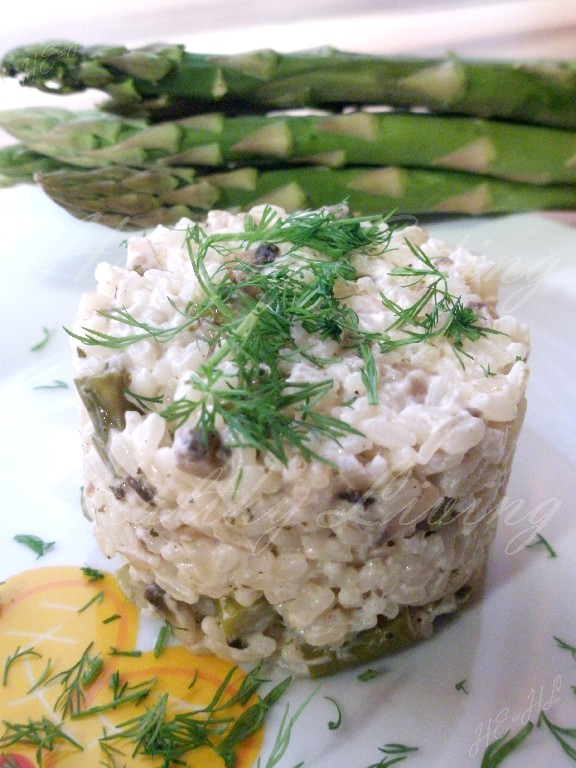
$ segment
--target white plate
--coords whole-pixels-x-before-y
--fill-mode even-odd
[[[409,768],[479,767],[486,744],[510,729],[512,733],[555,699],[546,713],[563,726],[576,727],[576,701],[570,685],[576,684],[576,662],[554,642],[554,635],[576,644],[574,558],[576,554],[576,518],[573,502],[576,497],[576,448],[573,383],[576,373],[573,327],[576,316],[576,232],[533,214],[488,219],[456,220],[430,226],[434,234],[485,253],[501,263],[505,282],[502,306],[531,324],[533,347],[529,408],[507,494],[515,504],[502,518],[491,554],[483,592],[459,618],[448,622],[434,638],[376,665],[389,671],[369,682],[357,681],[358,669],[325,681],[294,729],[291,745],[280,766],[290,768],[303,759],[307,768],[366,768],[383,758],[378,748],[392,741],[420,748],[403,763]],[[2,513],[0,579],[33,567],[65,564],[110,567],[98,553],[88,525],[80,511],[81,459],[67,337],[61,327],[71,324],[81,291],[91,289],[94,265],[103,259],[121,262],[126,234],[72,219],[31,187],[0,190],[0,217],[2,273],[0,395]],[[573,764],[548,733],[538,729],[505,761],[506,768]],[[12,539],[23,532],[58,543],[42,560]],[[295,707],[316,684],[301,680],[292,686],[289,698]],[[554,547],[558,556],[551,560],[543,547],[525,548],[539,530]],[[343,724],[331,732],[326,723],[335,716],[334,705],[323,697],[332,696],[342,707]],[[29,351],[42,336],[43,326],[55,333],[42,351]],[[281,714],[279,708],[269,720],[265,758]],[[70,389],[34,389],[62,379]],[[467,679],[469,696],[454,687],[461,679]]]

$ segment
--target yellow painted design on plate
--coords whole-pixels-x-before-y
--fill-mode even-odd
[[[112,574],[90,581],[79,567],[37,568],[10,578],[0,586],[0,661],[4,684],[0,685],[0,711],[4,729],[0,734],[0,743],[9,730],[6,725],[39,722],[44,718],[61,727],[64,732],[82,747],[82,751],[63,741],[55,741],[53,750],[40,750],[43,768],[76,768],[105,765],[115,768],[157,768],[160,759],[134,754],[135,742],[124,740],[108,742],[117,751],[105,755],[99,741],[104,733],[113,734],[120,724],[144,714],[155,705],[163,694],[169,694],[167,721],[178,714],[208,705],[233,665],[210,655],[195,655],[181,647],[167,646],[157,658],[152,652],[144,652],[139,656],[113,655],[110,651],[130,652],[135,649],[138,625],[138,613],[121,592]],[[77,663],[90,645],[89,657],[100,655],[104,665],[94,680],[82,688],[81,711],[101,706],[113,701],[112,676],[118,673],[119,686],[128,685],[127,691],[148,680],[156,680],[152,690],[143,701],[129,703],[84,717],[62,717],[62,705],[57,706],[57,700],[65,689],[61,678],[53,679]],[[17,765],[21,768],[35,768],[37,746],[18,744],[0,748],[0,768]],[[259,754],[263,736],[262,728],[236,749],[236,768],[251,768]],[[223,760],[209,747],[201,747],[184,756],[184,764],[213,768],[223,768]],[[223,695],[225,700],[234,695],[245,676],[241,670],[236,670]],[[252,697],[245,706],[233,705],[222,713],[234,719],[258,699]],[[10,664],[5,663],[17,653],[21,654]],[[44,682],[34,688],[44,674]],[[221,736],[211,738],[216,744]]]

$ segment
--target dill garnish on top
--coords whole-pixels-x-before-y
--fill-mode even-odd
[[[166,298],[182,320],[159,328],[141,320],[122,306],[98,312],[102,316],[125,327],[119,336],[84,327],[84,334],[68,333],[85,345],[98,345],[120,350],[143,340],[167,343],[183,332],[202,329],[202,337],[210,346],[209,356],[189,377],[193,397],[179,397],[167,403],[161,397],[147,398],[130,391],[126,395],[142,410],[157,410],[176,430],[194,416],[197,431],[206,445],[224,424],[228,432],[227,447],[252,447],[287,463],[287,446],[305,456],[325,461],[312,447],[313,438],[337,440],[346,434],[359,432],[349,424],[314,407],[331,391],[333,383],[327,372],[310,382],[290,380],[291,365],[304,360],[323,370],[341,359],[336,353],[317,354],[313,351],[317,340],[337,342],[339,352],[357,354],[362,382],[370,405],[378,404],[378,368],[374,355],[441,336],[449,341],[462,364],[464,339],[473,341],[495,331],[478,322],[479,316],[448,291],[447,278],[420,249],[410,245],[416,265],[390,271],[390,275],[422,288],[416,303],[404,309],[382,294],[382,308],[396,317],[385,333],[362,329],[358,315],[346,302],[347,289],[359,278],[352,261],[357,254],[382,255],[389,249],[394,225],[387,216],[349,217],[344,208],[302,212],[280,217],[275,209],[266,206],[259,222],[247,214],[244,231],[207,234],[199,223],[186,229],[185,242],[194,274],[204,297],[179,308],[174,299]],[[223,260],[218,268],[209,272],[205,258],[216,251]]]

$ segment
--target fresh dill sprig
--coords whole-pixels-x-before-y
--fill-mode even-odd
[[[145,699],[153,689],[157,683],[157,677],[151,678],[132,686],[125,682],[121,685],[119,672],[116,672],[111,675],[110,686],[112,690],[112,699],[105,703],[81,710],[73,715],[73,719],[80,719],[113,711],[129,703],[139,703]]]
[[[101,751],[103,754],[104,759],[99,761],[99,765],[103,766],[103,768],[127,768],[127,764],[124,760],[124,753],[118,748],[100,739],[99,744]],[[118,761],[123,761],[123,765],[121,767]],[[106,731],[104,729],[104,736],[106,735]]]
[[[34,535],[18,534],[13,537],[15,541],[26,546],[36,553],[38,559],[43,556],[55,546],[56,542],[46,542],[40,538]]]
[[[131,754],[132,759],[139,754],[164,757],[164,766],[169,766],[170,762],[179,758],[191,749],[201,746],[211,746],[206,733],[190,733],[185,748],[173,738],[166,742],[166,718],[169,695],[165,692],[152,707],[146,709],[144,714],[120,723],[114,733],[104,735],[100,740],[100,745],[119,740],[133,742],[134,748]]]
[[[190,240],[201,245],[206,242],[208,248],[218,248],[222,243],[225,247],[232,242],[247,249],[262,242],[274,244],[291,243],[291,253],[307,248],[324,254],[334,261],[338,261],[351,254],[371,251],[375,248],[387,248],[393,229],[387,216],[378,215],[358,217],[342,216],[340,211],[324,210],[297,212],[280,219],[272,207],[266,207],[258,223],[250,216],[245,217],[245,228],[243,232],[231,233],[217,233],[207,236],[200,225],[195,225],[188,230]],[[390,224],[386,229],[383,224]]]
[[[317,687],[304,699],[294,712],[293,716],[289,717],[289,704],[286,704],[271,752],[263,768],[275,768],[284,755],[289,745],[293,728],[302,713],[321,687]],[[257,768],[261,768],[260,756],[257,761]],[[301,763],[294,767],[299,768],[304,763]]]
[[[529,720],[514,736],[509,738],[509,730],[504,735],[488,745],[484,753],[480,768],[497,768],[513,750],[514,750],[523,742],[533,729],[533,723]]]
[[[235,748],[253,734],[263,725],[265,717],[270,708],[277,702],[291,683],[291,678],[287,677],[262,698],[246,710],[237,718],[224,738],[215,748],[216,753],[222,758],[227,768],[234,768],[236,760],[235,755]]]
[[[576,761],[576,748],[568,741],[571,740],[576,744],[576,728],[567,728],[559,726],[551,721],[541,709],[536,726],[540,727],[544,725],[558,742],[565,753],[574,761]]]
[[[225,421],[232,438],[229,447],[250,447],[272,454],[285,464],[288,460],[285,445],[290,444],[307,459],[314,457],[323,460],[309,444],[309,436],[313,434],[337,440],[344,434],[358,434],[357,430],[350,425],[328,415],[317,412],[313,407],[332,387],[332,380],[310,383],[286,383],[277,370],[273,370],[262,377],[258,390],[250,387],[220,389],[213,386],[213,382],[194,377],[197,390],[205,393],[205,397],[199,400],[179,399],[161,412],[162,417],[179,425],[186,422],[194,412],[199,412],[197,425],[205,435],[216,431],[216,423],[219,416]]]
[[[364,365],[361,370],[361,379],[365,387],[369,405],[378,405],[378,394],[377,390],[378,382],[378,374],[374,356],[369,343],[363,341],[359,347],[360,355],[364,362]]]
[[[124,325],[140,329],[139,333],[122,336],[115,336],[92,329],[84,328],[85,335],[81,336],[67,329],[66,332],[72,337],[88,346],[104,346],[115,349],[122,349],[140,341],[151,338],[161,343],[167,343],[184,330],[189,327],[197,321],[197,317],[191,317],[175,327],[159,328],[154,327],[147,323],[141,322],[134,318],[127,310],[116,308],[108,311],[99,311],[101,316]]]
[[[52,751],[57,743],[66,743],[83,752],[83,747],[63,730],[62,726],[53,722],[44,716],[39,720],[35,721],[30,718],[27,723],[14,723],[3,720],[4,732],[0,738],[0,750],[18,744],[37,746],[36,759],[39,768],[44,768],[43,750]]]
[[[383,353],[440,336],[448,340],[463,366],[463,358],[471,356],[463,344],[497,331],[481,324],[476,313],[448,290],[448,274],[439,270],[422,250],[408,242],[417,264],[392,270],[391,276],[408,280],[408,286],[417,286],[421,294],[411,307],[403,308],[382,294],[382,305],[396,316],[385,334],[362,330],[359,317],[341,296],[343,287],[358,280],[352,257],[360,253],[383,254],[389,246],[392,230],[384,216],[352,217],[329,210],[298,212],[281,219],[272,208],[266,208],[259,222],[246,216],[244,231],[209,234],[198,224],[186,229],[185,241],[192,269],[204,298],[180,308],[173,298],[166,297],[179,318],[157,328],[120,307],[100,311],[100,315],[124,330],[119,336],[84,327],[83,335],[67,332],[82,343],[120,349],[146,339],[164,344],[202,324],[204,342],[209,348],[209,357],[190,378],[193,395],[164,404],[162,394],[150,398],[131,391],[124,394],[144,411],[157,411],[176,429],[194,416],[195,427],[205,438],[225,426],[230,436],[227,447],[250,447],[272,455],[286,465],[289,447],[308,459],[326,460],[314,450],[315,440],[337,441],[347,434],[360,434],[347,422],[321,412],[321,402],[334,386],[329,376],[311,383],[289,380],[290,363],[304,359],[323,369],[340,359],[333,356],[320,357],[312,349],[316,339],[337,341],[341,349],[355,351],[361,360],[360,375],[370,405],[378,404],[378,366],[374,352]],[[277,255],[265,264],[244,257],[264,244]],[[210,275],[205,259],[211,250],[221,254],[224,262]]]
[[[21,650],[19,645],[13,654],[8,656],[5,661],[4,666],[2,682],[2,686],[6,686],[8,682],[8,676],[11,666],[19,659],[26,657],[30,657],[41,658],[41,654],[36,651],[31,647]]]
[[[386,248],[391,231],[381,227],[384,217],[338,218],[330,212],[301,214],[279,219],[271,208],[266,211],[258,225],[248,218],[245,232],[208,235],[198,226],[190,227],[185,236],[192,267],[205,298],[180,310],[172,299],[167,299],[183,321],[159,329],[132,316],[126,309],[116,308],[101,312],[102,316],[137,332],[118,336],[84,328],[85,335],[70,334],[80,341],[120,349],[146,338],[165,343],[200,321],[210,326],[212,354],[191,381],[199,395],[196,400],[180,399],[159,410],[163,417],[178,427],[194,413],[203,432],[213,431],[216,418],[224,420],[236,445],[254,447],[287,462],[286,445],[290,445],[308,458],[319,458],[310,446],[311,437],[334,439],[355,431],[346,422],[317,412],[316,403],[332,389],[331,379],[310,383],[289,382],[285,373],[286,363],[296,355],[324,366],[335,360],[320,359],[294,340],[293,329],[298,324],[309,334],[317,334],[323,339],[335,339],[355,348],[362,342],[363,376],[372,403],[377,400],[377,371],[369,344],[378,336],[360,331],[357,314],[335,296],[335,284],[357,279],[349,257],[360,251]],[[261,265],[233,257],[232,251],[260,244],[291,243],[290,251],[264,270]],[[204,262],[208,250],[216,249],[230,256],[214,276],[209,275]],[[161,403],[161,397],[145,398],[131,391],[127,396],[146,410]],[[220,364],[231,361],[235,369],[235,384],[224,374]],[[311,257],[309,248],[320,250],[321,257]]]
[[[141,410],[145,412],[148,412],[152,410],[151,405],[163,404],[163,396],[159,396],[151,397],[140,395],[128,389],[125,389],[124,393],[128,400],[134,401]]]
[[[557,636],[553,636],[554,641],[555,640],[559,647],[570,652],[573,658],[576,660],[576,646],[570,644],[566,642]]]
[[[173,763],[179,764],[188,753],[203,746],[208,747],[221,757],[226,768],[233,768],[236,762],[236,748],[261,727],[266,713],[285,691],[291,681],[288,677],[275,687],[265,696],[244,710],[236,720],[227,711],[235,704],[245,705],[264,681],[260,678],[261,663],[245,677],[234,695],[228,698],[224,695],[238,667],[231,668],[207,705],[170,716],[168,712],[169,697],[167,693],[160,696],[154,705],[145,709],[144,713],[120,723],[114,733],[104,735],[100,740],[101,744],[109,744],[118,741],[127,741],[133,743],[132,758],[139,754],[161,758],[163,768],[167,768]]]
[[[85,699],[84,689],[92,683],[95,675],[99,674],[102,668],[100,655],[91,656],[91,651],[94,644],[91,642],[84,651],[80,659],[68,669],[54,675],[48,680],[46,684],[58,681],[62,684],[63,688],[54,705],[54,711],[59,712],[64,720],[68,715],[72,717],[80,713]]]
[[[417,747],[409,747],[405,745],[397,743],[391,743],[385,745],[378,750],[383,753],[384,757],[377,763],[368,766],[368,768],[388,768],[393,765],[406,760],[409,754],[419,751]]]
[[[452,295],[448,286],[448,274],[437,267],[421,248],[406,240],[406,244],[418,261],[416,266],[399,267],[391,270],[390,275],[395,277],[408,278],[409,282],[404,283],[404,287],[423,286],[424,290],[421,296],[409,307],[403,308],[381,293],[382,304],[396,316],[396,320],[388,327],[387,331],[402,331],[405,335],[403,339],[389,338],[379,344],[383,353],[408,344],[427,341],[434,338],[443,337],[449,341],[460,363],[464,367],[463,357],[472,358],[471,354],[463,349],[465,340],[474,342],[490,334],[502,334],[502,332],[479,323],[480,318],[471,308],[464,305],[461,297]]]
[[[49,676],[51,671],[52,662],[52,658],[49,658],[43,671],[37,680],[27,692],[29,694],[41,687],[45,683]]]

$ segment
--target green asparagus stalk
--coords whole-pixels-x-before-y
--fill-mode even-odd
[[[21,183],[32,183],[36,173],[47,173],[63,169],[67,166],[59,161],[35,152],[22,145],[18,144],[0,148],[0,187],[6,187]]]
[[[146,122],[90,113],[77,113],[64,109],[29,108],[0,112],[0,127],[35,151],[71,164],[95,168],[114,164],[143,168],[155,164],[175,166],[227,166],[240,164],[264,166],[291,164],[337,167],[395,165],[426,168],[445,168],[540,184],[576,182],[576,132],[551,128],[463,117],[450,117],[405,113],[378,113],[362,111],[339,115],[294,115],[227,117],[219,112],[149,126]]]
[[[324,677],[354,666],[372,661],[397,652],[413,645],[421,636],[414,621],[409,608],[404,608],[395,619],[386,619],[380,617],[378,623],[372,628],[361,632],[354,638],[338,648],[327,646],[316,647],[307,645],[301,645],[300,649],[305,659],[310,677],[315,678]]]
[[[443,58],[419,58],[369,55],[345,52],[330,48],[286,54],[265,49],[236,55],[203,55],[186,52],[181,45],[155,45],[130,50],[122,46],[98,46],[84,48],[75,42],[56,42],[14,48],[4,56],[0,68],[4,75],[17,78],[23,84],[54,93],[70,93],[92,88],[101,89],[114,99],[122,113],[138,115],[156,109],[162,119],[171,114],[192,114],[209,109],[232,112],[299,107],[338,107],[351,104],[374,104],[406,107],[421,106],[437,112],[499,118],[571,128],[576,127],[576,61],[530,60],[476,60],[451,56]]]
[[[244,210],[261,203],[277,204],[289,211],[321,207],[347,201],[352,213],[369,215],[393,210],[405,215],[446,213],[477,215],[554,208],[576,208],[576,186],[566,185],[539,186],[450,171],[410,169],[398,167],[332,169],[299,167],[277,170],[259,170],[252,167],[201,176],[192,168],[151,168],[143,171],[114,165],[109,168],[84,171],[62,171],[37,175],[37,181],[54,201],[80,219],[98,213],[100,223],[115,227],[140,228],[173,223],[183,217],[199,219],[212,208]]]
[[[213,600],[221,629],[225,635],[228,642],[232,642],[251,632],[261,631],[268,627],[273,621],[278,620],[278,615],[266,599],[262,597],[250,606],[241,606],[234,598],[227,596]]]
[[[75,382],[78,393],[90,417],[93,427],[93,443],[99,455],[105,464],[114,472],[108,452],[109,439],[112,429],[123,430],[126,424],[126,411],[135,409],[135,406],[128,402],[125,396],[126,380],[123,372],[113,371],[106,372],[78,379]]]

